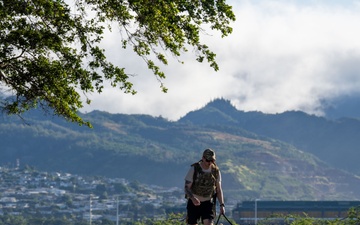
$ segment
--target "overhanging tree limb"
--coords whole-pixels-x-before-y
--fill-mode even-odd
[[[161,83],[166,77],[158,64],[151,60],[150,56],[154,55],[160,64],[167,64],[167,59],[162,52],[169,52],[176,57],[187,51],[186,46],[194,46],[198,62],[207,61],[214,70],[218,70],[215,55],[208,47],[200,42],[200,34],[202,24],[209,24],[212,29],[220,31],[222,37],[229,35],[233,31],[229,25],[235,18],[232,8],[223,0],[76,0],[71,6],[62,0],[0,0],[0,83],[11,90],[16,97],[11,101],[4,102],[3,109],[10,114],[18,114],[42,104],[53,109],[54,113],[74,122],[91,126],[80,118],[77,112],[83,105],[78,90],[84,93],[102,92],[104,81],[108,80],[115,87],[119,88],[125,93],[136,94],[132,83],[128,81],[129,76],[121,66],[110,63],[105,56],[105,50],[99,47],[104,35],[104,31],[110,28],[105,24],[116,24],[122,33],[121,43],[123,48],[131,47],[136,54],[141,57],[159,81],[164,92],[168,89]],[[88,98],[86,104],[91,102]]]

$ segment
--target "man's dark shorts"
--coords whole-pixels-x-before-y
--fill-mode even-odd
[[[202,202],[201,203],[199,206],[195,206],[191,200],[189,198],[187,205],[187,214],[188,224],[198,224],[198,219],[201,219],[202,221],[206,219],[214,220],[213,203],[211,200]]]

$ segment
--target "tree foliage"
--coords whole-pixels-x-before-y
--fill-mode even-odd
[[[177,57],[186,52],[188,47],[194,47],[198,62],[207,61],[213,69],[218,70],[218,66],[215,60],[215,54],[204,44],[200,40],[200,35],[204,24],[210,25],[211,29],[220,31],[222,37],[229,35],[233,31],[229,23],[236,19],[229,4],[224,0],[84,0],[69,1],[56,0],[0,0],[0,84],[4,90],[11,92],[14,98],[2,100],[0,105],[7,114],[20,114],[34,107],[51,108],[55,114],[62,116],[71,121],[81,124],[86,122],[76,113],[83,105],[80,93],[88,94],[95,92],[101,93],[104,87],[104,81],[109,81],[113,87],[119,88],[125,93],[135,94],[136,90],[128,79],[130,75],[121,65],[115,65],[106,58],[105,49],[100,47],[105,32],[115,27],[122,34],[118,44],[125,48],[131,48],[147,65],[159,81],[164,92],[167,90],[161,81],[166,77],[159,65],[168,63],[167,58],[164,53],[168,52]],[[90,104],[91,100],[86,97],[86,103]]]

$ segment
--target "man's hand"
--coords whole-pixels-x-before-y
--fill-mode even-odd
[[[201,203],[198,198],[194,197],[191,198],[191,199],[193,203],[195,206],[199,206]]]
[[[220,214],[226,215],[225,214],[225,207],[226,206],[222,205],[220,207]]]

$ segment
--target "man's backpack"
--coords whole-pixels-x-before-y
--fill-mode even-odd
[[[201,160],[200,162],[199,160],[199,162],[197,162],[191,165],[192,166],[194,167],[193,181],[193,185],[194,184],[197,178],[197,175],[200,174],[204,173],[200,165]],[[212,174],[215,178],[217,180],[219,176],[219,168],[214,164],[213,166],[212,164],[211,172]],[[216,193],[214,193],[215,198],[213,197],[216,202]],[[185,193],[185,198],[189,198],[188,197]]]

